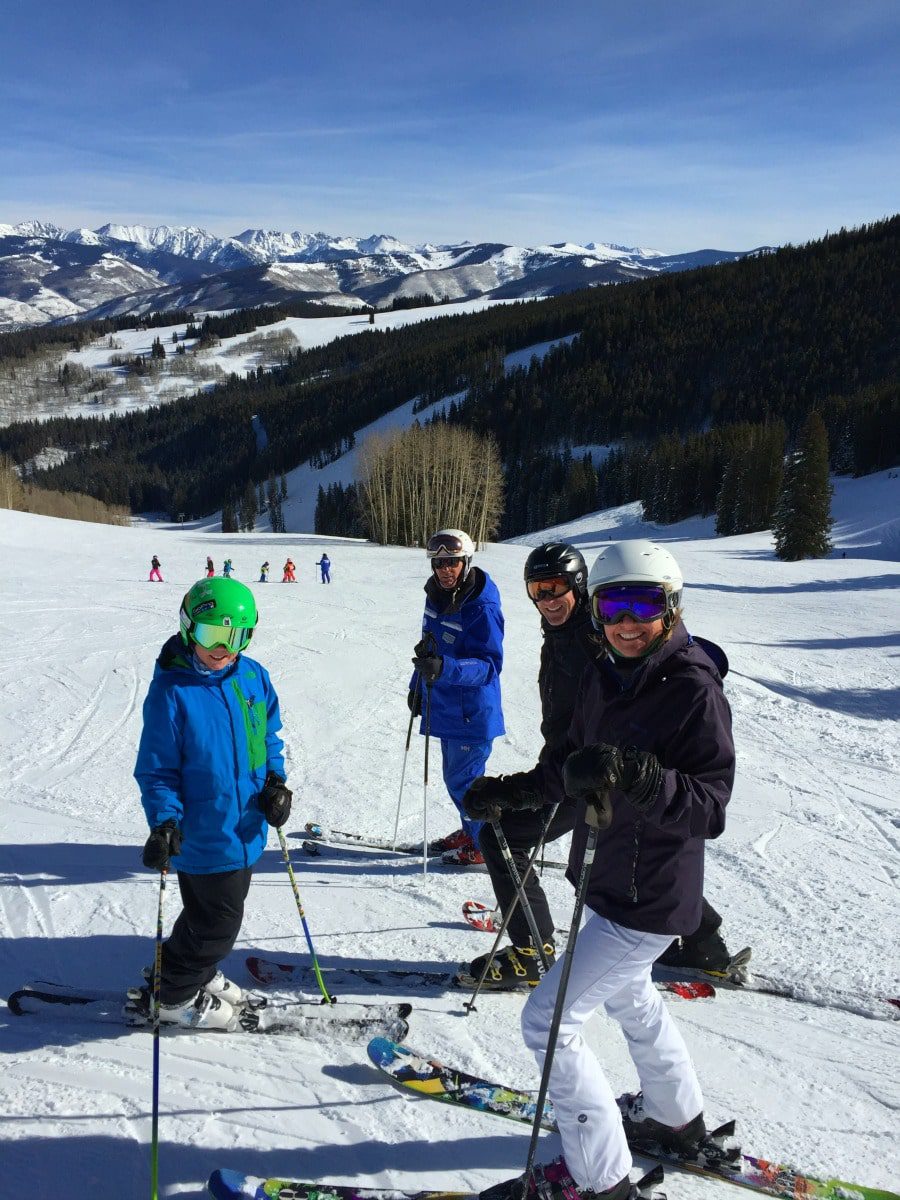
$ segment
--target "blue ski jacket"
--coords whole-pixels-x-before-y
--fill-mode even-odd
[[[175,870],[193,874],[217,873],[253,866],[266,846],[268,826],[256,799],[270,770],[284,777],[283,743],[278,734],[282,726],[277,696],[265,669],[257,662],[241,654],[233,665],[220,672],[202,673],[193,666],[192,656],[177,635],[164,644],[143,707],[143,727],[134,774],[140,788],[142,804],[151,829],[171,818],[179,825],[183,839],[182,852],[171,860]]]
[[[423,638],[431,633],[437,644],[437,653],[443,656],[443,670],[431,688],[430,733],[439,737],[463,741],[486,741],[505,733],[499,678],[502,667],[504,623],[498,589],[489,576],[478,567],[473,567],[464,583],[452,592],[443,591],[434,576],[425,584],[426,602],[422,627]],[[423,684],[421,733],[425,732],[425,689]],[[417,686],[416,672],[409,683],[411,689]]]

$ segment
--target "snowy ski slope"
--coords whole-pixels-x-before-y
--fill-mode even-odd
[[[709,848],[707,893],[723,914],[731,947],[752,944],[760,971],[803,985],[817,1004],[729,992],[708,1003],[673,1002],[696,1060],[713,1122],[735,1115],[747,1151],[895,1191],[900,1183],[900,1024],[828,1007],[829,989],[898,995],[900,620],[900,479],[885,474],[836,486],[837,552],[826,561],[778,564],[766,534],[716,540],[705,520],[656,530],[685,568],[688,628],[718,641],[728,652],[739,768],[726,834]],[[267,665],[280,692],[295,809],[287,830],[295,835],[308,818],[385,837],[392,830],[407,717],[405,690],[421,615],[426,565],[420,552],[300,535],[223,535],[158,527],[107,528],[0,511],[3,604],[0,946],[0,996],[37,977],[115,988],[133,983],[152,955],[158,880],[139,865],[146,829],[131,774],[145,694],[158,648],[175,626],[179,599],[212,553],[217,566],[230,554],[239,577],[252,583],[264,558],[277,570],[289,552],[298,566],[298,585],[256,587],[262,616],[253,651]],[[166,1037],[162,1044],[161,1179],[165,1196],[199,1197],[212,1168],[403,1187],[480,1188],[522,1169],[528,1131],[491,1118],[405,1098],[378,1077],[359,1046],[280,1037],[254,1039],[208,1035]],[[14,1017],[0,1005],[1,1197],[127,1197],[148,1195],[152,1041],[146,1033],[75,1021]],[[489,898],[484,874],[438,869],[423,878],[417,861],[356,853],[309,859],[289,835],[309,924],[324,966],[398,964],[435,971],[483,951],[489,943],[460,921],[463,900]],[[469,1070],[534,1088],[536,1069],[519,1041],[517,998],[490,996],[467,1018],[457,995],[412,998],[410,1044]],[[488,548],[478,558],[501,588],[507,624],[503,696],[509,734],[495,744],[492,771],[531,766],[538,747],[538,621],[521,585],[522,561],[538,534]],[[242,939],[227,966],[241,981],[246,952],[303,962],[304,944],[283,864],[271,838],[251,891]],[[647,534],[632,506],[581,519],[561,529],[587,556],[606,538]],[[617,1088],[635,1085],[617,1030],[598,1016],[588,1034]],[[422,821],[422,745],[415,739],[400,832],[415,838]],[[670,1200],[705,1200],[725,1186],[671,1171],[666,1185]],[[456,827],[435,768],[429,793],[429,826],[435,835]],[[546,883],[559,923],[569,924],[572,890],[557,872]],[[331,587],[316,582],[314,564],[326,544],[334,567]],[[166,585],[146,583],[152,553],[161,557]],[[178,911],[173,887],[167,920]]]

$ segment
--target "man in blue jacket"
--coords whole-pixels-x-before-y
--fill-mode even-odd
[[[446,862],[467,865],[484,863],[477,840],[483,822],[469,819],[462,810],[462,799],[471,783],[483,774],[494,738],[504,733],[499,676],[502,668],[504,623],[497,586],[483,570],[471,565],[475,547],[469,535],[460,529],[441,529],[429,539],[426,550],[433,572],[425,586],[426,598],[421,641],[416,645],[408,702],[411,711],[424,717],[419,731],[424,733],[426,712],[430,733],[440,738],[444,783],[462,818],[462,829],[432,844]]]
[[[160,1021],[201,1029],[234,1029],[243,997],[240,987],[225,977],[219,967],[237,939],[254,866],[265,848],[268,826],[280,827],[290,815],[291,794],[285,785],[279,702],[267,672],[259,663],[243,655],[259,618],[251,589],[234,579],[216,578],[196,582],[183,599],[179,632],[162,647],[143,708],[143,725],[135,772],[151,832],[143,851],[144,866],[166,872],[174,859],[183,908],[162,951]]]

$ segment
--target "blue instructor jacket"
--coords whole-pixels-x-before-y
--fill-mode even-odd
[[[504,622],[498,589],[488,575],[478,567],[472,567],[466,580],[452,592],[444,591],[432,575],[425,586],[426,602],[422,627],[423,637],[431,633],[437,644],[437,653],[443,656],[443,670],[431,689],[430,733],[438,737],[462,741],[487,741],[504,733],[499,675],[502,670]],[[424,733],[425,694],[423,685],[422,721],[419,732]],[[417,686],[414,672],[409,688]]]
[[[175,870],[198,875],[252,867],[265,849],[268,826],[256,799],[270,770],[284,777],[283,742],[278,735],[281,725],[278,699],[265,668],[242,654],[231,667],[218,672],[202,673],[193,666],[191,653],[176,635],[162,648],[143,708],[144,722],[134,774],[140,788],[143,807],[151,829],[171,818],[179,825],[183,839],[182,852],[171,860]]]

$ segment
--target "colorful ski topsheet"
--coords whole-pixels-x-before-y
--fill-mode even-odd
[[[403,1088],[431,1098],[529,1124],[533,1123],[536,1113],[536,1094],[498,1085],[424,1057],[406,1046],[393,1044],[386,1039],[376,1037],[367,1047],[370,1060]],[[732,1166],[725,1162],[718,1168],[678,1159],[647,1146],[633,1146],[636,1153],[678,1166],[689,1171],[787,1200],[900,1200],[897,1193],[833,1179],[820,1179],[806,1175],[790,1166],[774,1164],[735,1151]],[[543,1110],[541,1126],[549,1131],[556,1128],[552,1106],[547,1102]],[[731,1136],[733,1122],[712,1133],[717,1137]]]
[[[214,1200],[478,1200],[477,1194],[469,1192],[432,1191],[405,1192],[394,1188],[368,1188],[355,1186],[261,1178],[243,1175],[232,1170],[215,1170],[210,1178],[206,1187]]]

